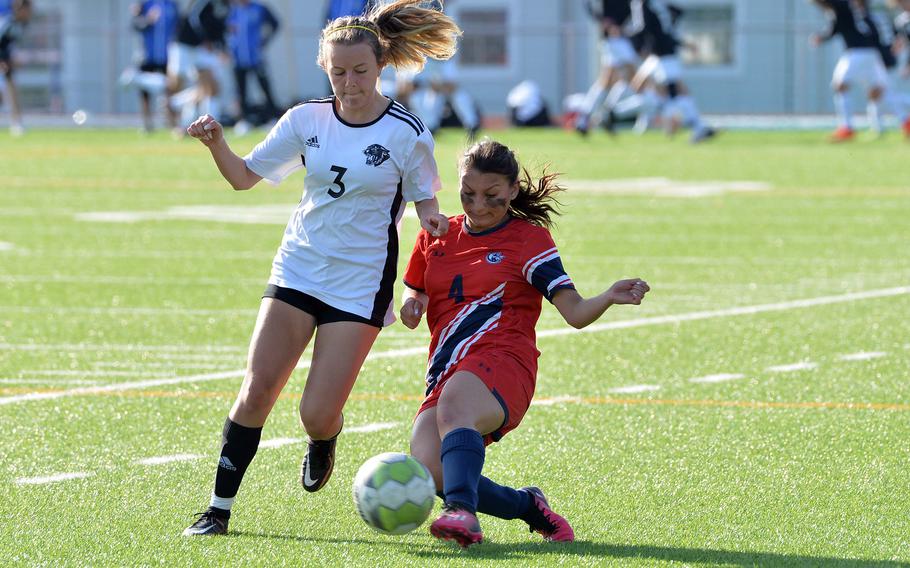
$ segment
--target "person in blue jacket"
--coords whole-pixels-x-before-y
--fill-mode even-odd
[[[249,101],[247,86],[247,78],[252,73],[256,78],[264,96],[268,118],[279,116],[280,110],[274,100],[264,58],[264,49],[273,38],[281,25],[271,10],[265,5],[254,0],[237,0],[231,10],[228,20],[228,41],[233,60],[237,91],[241,113],[241,121],[257,123],[262,121],[251,120],[252,107]]]

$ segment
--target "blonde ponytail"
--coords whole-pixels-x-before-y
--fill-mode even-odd
[[[364,17],[344,17],[333,20],[322,31],[317,62],[322,68],[326,68],[324,46],[329,43],[348,45],[368,42],[381,65],[388,64],[397,69],[422,69],[427,57],[440,60],[450,59],[456,51],[458,37],[462,36],[462,31],[452,19],[439,10],[421,7],[425,0],[396,0],[390,3],[378,5]]]

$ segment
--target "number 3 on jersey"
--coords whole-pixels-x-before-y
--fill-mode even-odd
[[[337,199],[343,195],[345,191],[345,186],[343,182],[342,183],[342,178],[348,169],[340,166],[333,165],[330,170],[337,173],[333,183],[341,189],[337,191],[330,189],[328,190],[328,194],[332,197]]]

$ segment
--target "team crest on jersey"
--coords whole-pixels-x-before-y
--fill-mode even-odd
[[[499,252],[491,252],[486,255],[486,261],[491,264],[497,264],[501,262],[504,258],[503,253]]]
[[[390,158],[390,153],[388,149],[378,144],[372,144],[362,152],[367,156],[366,163],[367,165],[371,165],[377,167],[379,166]]]

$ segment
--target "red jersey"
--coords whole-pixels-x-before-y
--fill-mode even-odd
[[[449,219],[449,231],[444,237],[436,238],[421,229],[404,276],[405,285],[428,295],[427,320],[432,334],[427,374],[428,394],[442,377],[468,355],[475,355],[487,350],[510,355],[527,367],[532,377],[536,376],[538,352],[536,345],[535,325],[539,318],[543,297],[550,301],[559,289],[575,287],[564,269],[558,251],[548,230],[519,219],[512,218],[495,228],[479,233],[469,233],[464,225],[464,214]]]

